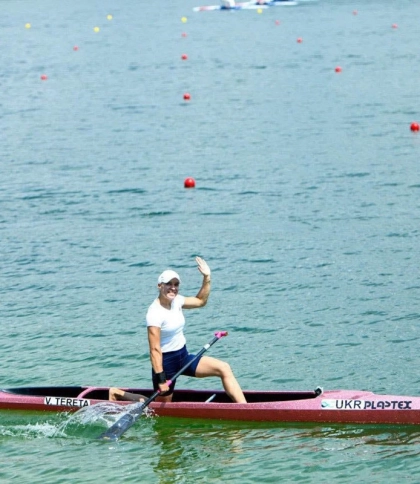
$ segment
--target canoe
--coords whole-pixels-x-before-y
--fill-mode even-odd
[[[211,11],[222,10],[226,11],[243,10],[247,10],[264,9],[269,8],[275,6],[294,6],[298,4],[298,2],[294,0],[273,0],[268,3],[264,4],[259,4],[254,1],[246,2],[240,2],[236,3],[234,7],[226,7],[222,5],[216,5],[202,6],[194,7],[193,11],[197,12],[206,11]]]
[[[338,390],[324,391],[319,387],[313,391],[244,391],[248,404],[232,403],[224,391],[176,389],[172,403],[152,402],[149,407],[156,416],[170,417],[249,421],[288,422],[350,423],[367,424],[420,425],[420,397],[387,395],[376,394],[368,391],[346,390]],[[20,410],[66,412],[72,412],[84,407],[108,401],[108,387],[80,386],[52,386],[48,387],[25,387],[0,389],[0,410]],[[151,389],[125,388],[127,392],[140,394],[149,397],[152,393]],[[130,405],[134,402],[114,402],[119,405]]]

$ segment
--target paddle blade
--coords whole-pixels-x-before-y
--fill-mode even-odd
[[[98,438],[100,440],[105,440],[114,441],[118,440],[125,431],[132,426],[135,421],[140,416],[142,412],[140,414],[134,415],[128,413],[124,415],[115,422],[111,427],[101,434]]]

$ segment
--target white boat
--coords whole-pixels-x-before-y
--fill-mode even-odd
[[[197,12],[204,11],[212,11],[221,10],[228,11],[258,9],[266,9],[271,7],[282,6],[294,6],[298,4],[298,2],[294,0],[272,0],[265,2],[258,3],[258,1],[240,2],[236,3],[229,0],[222,0],[221,4],[219,5],[202,6],[194,7],[193,11]]]

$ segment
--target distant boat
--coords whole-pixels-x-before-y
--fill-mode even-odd
[[[176,389],[173,402],[151,402],[149,407],[155,415],[165,417],[192,418],[224,420],[280,422],[306,422],[355,424],[420,425],[420,397],[411,396],[379,395],[368,391],[334,390],[324,392],[320,387],[313,391],[243,391],[248,403],[244,404],[232,402],[223,390],[192,390]],[[48,387],[31,387],[9,388],[0,390],[0,410],[19,410],[67,412],[101,403],[108,402],[109,387],[70,386],[50,386]],[[125,389],[131,393],[143,394],[147,399],[154,391],[150,389]],[[133,402],[119,401],[116,405],[133,405]]]
[[[267,2],[261,3],[256,2],[258,1],[241,2],[235,3],[231,5],[228,1],[223,2],[219,5],[194,7],[193,10],[197,12],[204,11],[227,10],[225,11],[238,10],[260,9],[265,9],[270,7],[281,6],[293,6],[298,4],[298,2],[294,0],[272,0]]]

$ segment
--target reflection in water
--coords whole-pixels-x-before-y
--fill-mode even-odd
[[[153,428],[155,443],[160,449],[159,458],[156,462],[154,469],[160,483],[174,482],[182,476],[188,480],[187,475],[191,478],[203,477],[210,472],[212,479],[222,479],[227,467],[243,452],[243,443],[249,431],[245,428],[239,428],[235,425],[227,423],[210,423],[206,421],[156,418],[153,422]]]
[[[162,418],[150,419],[150,443],[158,452],[153,468],[156,476],[161,484],[198,481],[202,482],[219,481],[241,476],[242,482],[252,482],[252,478],[246,470],[253,461],[253,471],[260,475],[264,475],[267,482],[278,482],[279,469],[289,469],[304,464],[303,476],[324,465],[333,465],[328,471],[333,477],[343,462],[353,461],[363,468],[365,458],[377,460],[381,464],[383,457],[387,457],[387,465],[400,465],[400,459],[417,456],[420,443],[420,433],[418,428],[403,426],[399,427],[383,426],[322,426],[310,424],[290,424],[243,422],[227,422]],[[255,450],[264,456],[255,462]]]
[[[349,425],[334,425],[336,426],[321,427],[317,426],[306,431],[300,434],[300,437],[322,438],[320,439],[330,438],[343,440],[344,439],[350,442],[355,439],[362,440],[366,443],[373,445],[387,445],[392,446],[399,445],[420,444],[420,432],[418,426],[397,426],[375,425],[361,425],[357,426]]]

